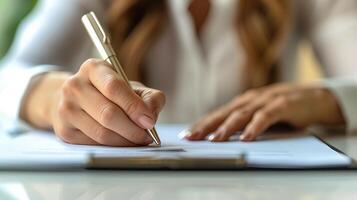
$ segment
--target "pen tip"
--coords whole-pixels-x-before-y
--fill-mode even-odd
[[[148,132],[154,141],[156,145],[160,145],[161,147],[161,142],[159,137],[155,128],[151,129],[147,129]]]

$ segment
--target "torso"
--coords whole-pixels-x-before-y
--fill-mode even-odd
[[[167,104],[160,118],[161,122],[180,122],[185,123],[194,121],[205,113],[214,108],[225,103],[231,99],[236,95],[242,92],[241,83],[241,78],[242,74],[241,67],[244,58],[243,53],[240,52],[241,48],[233,25],[236,5],[236,1],[211,1],[209,11],[203,20],[201,17],[205,15],[199,14],[197,21],[193,20],[187,4],[181,0],[169,1],[169,24],[148,55],[145,61],[147,86],[154,87],[163,90],[167,96]],[[197,24],[202,24],[197,30]]]

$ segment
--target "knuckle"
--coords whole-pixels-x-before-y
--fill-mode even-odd
[[[280,108],[283,109],[288,109],[290,107],[291,103],[291,102],[288,98],[284,96],[281,96],[277,98],[278,103]]]
[[[83,64],[84,65],[96,65],[101,62],[101,60],[94,58],[90,58],[86,60]]]
[[[113,121],[114,120],[117,109],[116,110],[115,106],[108,104],[107,104],[103,106],[102,107],[100,110],[100,122],[105,126],[109,126]]]
[[[242,97],[240,96],[238,96],[234,98],[233,99],[231,102],[231,104],[233,107],[238,106],[240,105],[242,101]]]
[[[273,117],[272,113],[265,111],[259,111],[256,113],[256,117],[262,120],[266,120],[271,118],[272,117]]]
[[[97,142],[102,145],[110,145],[111,143],[111,139],[107,136],[109,136],[108,132],[109,133],[107,129],[102,126],[96,126],[94,130],[95,137]]]
[[[76,76],[73,76],[69,78],[63,83],[62,90],[63,95],[67,97],[73,96],[74,92],[79,91],[81,86],[80,85],[79,77],[78,79]]]
[[[62,100],[59,104],[58,109],[57,107],[57,111],[60,117],[66,119],[72,112],[73,114],[74,109],[74,105],[68,101]]]
[[[232,117],[235,119],[239,118],[243,115],[245,114],[243,113],[239,110],[235,110],[237,111],[233,111],[231,114],[231,118]]]
[[[105,80],[104,85],[104,93],[110,98],[112,98],[116,96],[120,90],[120,88],[124,86],[124,84],[126,84],[124,80],[118,79],[117,77],[110,75],[108,75]]]
[[[92,58],[87,59],[82,65],[81,64],[80,71],[85,72],[91,71],[91,70],[95,68],[95,66],[97,66],[101,61],[98,59]]]

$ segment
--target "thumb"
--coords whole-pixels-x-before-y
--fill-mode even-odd
[[[154,126],[156,122],[157,118],[157,114],[156,114],[154,109],[153,109],[136,93],[132,92],[132,95],[129,95],[125,97],[126,102],[121,104],[121,107],[132,121],[133,121],[139,126],[144,129],[152,129]]]
[[[138,85],[140,86],[133,86],[135,92],[140,96],[144,103],[151,112],[153,113],[154,117],[154,121],[156,122],[158,118],[159,114],[163,108],[165,104],[166,100],[165,94],[162,91],[150,88],[148,88],[142,85]]]

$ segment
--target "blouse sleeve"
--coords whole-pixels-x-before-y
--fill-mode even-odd
[[[317,58],[324,70],[326,79],[321,82],[333,92],[338,100],[347,123],[347,129],[351,132],[357,131],[357,1],[353,0],[345,0],[341,1],[329,0],[306,0],[301,2],[301,11],[302,29],[308,39],[311,43]]]
[[[102,6],[99,0],[43,0],[38,2],[37,6],[33,11],[23,22],[18,29],[14,42],[7,55],[1,63],[0,80],[0,95],[1,99],[0,108],[0,115],[2,119],[1,128],[13,127],[17,127],[22,123],[19,117],[19,112],[23,95],[25,94],[28,85],[30,81],[34,76],[53,70],[63,70],[70,71],[75,66],[79,66],[84,59],[90,55],[91,44],[89,39],[84,30],[80,20],[82,15],[90,10],[94,10],[102,15]]]

